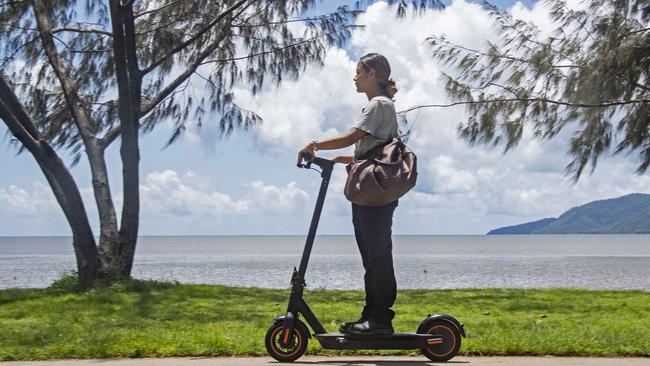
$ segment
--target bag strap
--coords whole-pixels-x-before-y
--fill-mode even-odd
[[[392,137],[387,140],[379,144],[368,151],[362,155],[356,160],[361,160],[376,159],[377,157],[385,146],[393,142],[394,139],[398,139],[401,143],[401,141],[398,137]]]

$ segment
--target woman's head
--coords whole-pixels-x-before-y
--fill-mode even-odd
[[[375,87],[382,94],[392,99],[397,91],[395,80],[391,76],[391,69],[387,60],[383,55],[376,53],[370,53],[361,57],[357,64],[356,75],[354,79],[357,91],[362,92],[372,91]]]

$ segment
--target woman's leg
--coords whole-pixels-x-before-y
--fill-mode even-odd
[[[370,316],[370,312],[374,303],[374,297],[375,291],[371,273],[372,269],[369,265],[368,256],[367,241],[364,234],[363,224],[360,218],[361,213],[359,212],[364,208],[353,203],[352,206],[352,216],[356,242],[362,259],[362,264],[365,271],[364,275],[365,297],[365,305],[361,317],[365,322]]]
[[[358,206],[357,219],[365,241],[366,257],[366,272],[372,293],[368,296],[372,301],[370,317],[373,323],[383,327],[391,327],[391,322],[395,313],[391,310],[396,298],[396,282],[394,273],[392,253],[392,219],[394,211],[398,203],[396,201],[388,205],[379,207],[370,207]]]

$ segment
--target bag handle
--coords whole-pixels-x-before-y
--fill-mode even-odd
[[[375,155],[374,162],[385,165],[397,165],[402,163],[403,161],[402,147],[406,147],[405,146],[404,144],[399,137],[394,137],[385,142],[378,146],[376,152],[375,150]],[[398,157],[397,161],[393,162],[385,162],[377,158],[377,156],[381,150],[382,149],[386,146],[392,143],[395,139],[399,143],[398,148]]]

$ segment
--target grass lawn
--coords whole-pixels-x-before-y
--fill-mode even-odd
[[[0,360],[27,360],[63,358],[265,355],[264,336],[274,317],[285,312],[289,290],[277,290],[200,285],[189,285],[136,281],[123,283],[82,292],[73,291],[59,284],[47,289],[18,289],[0,290]],[[460,355],[551,355],[574,356],[650,356],[650,293],[630,291],[593,291],[565,289],[522,290],[518,289],[465,289],[461,290],[400,290],[395,308],[397,316],[393,324],[397,332],[413,332],[428,313],[449,313],[464,323],[468,338],[464,339]],[[306,292],[307,301],[327,330],[336,331],[339,322],[356,319],[363,304],[363,293],[358,291],[315,290]],[[323,350],[315,339],[310,339],[308,354],[350,354],[354,352]],[[419,351],[386,351],[385,354],[415,354]]]

